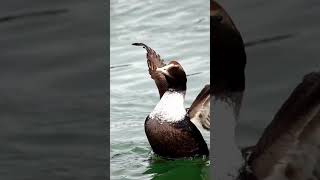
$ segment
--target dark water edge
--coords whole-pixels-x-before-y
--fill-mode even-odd
[[[32,0],[27,2],[17,1],[1,1],[0,22],[1,43],[0,52],[0,80],[1,84],[0,91],[0,140],[2,144],[0,150],[0,179],[18,180],[23,179],[104,179],[108,170],[107,161],[106,145],[108,141],[106,137],[108,126],[106,121],[108,114],[106,104],[107,71],[105,67],[108,61],[108,50],[106,38],[109,28],[106,27],[108,9],[104,1],[95,2],[78,0],[66,1],[44,1]]]

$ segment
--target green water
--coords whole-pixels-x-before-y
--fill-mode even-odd
[[[144,132],[144,123],[145,119],[159,100],[158,93],[154,83],[149,76],[145,57],[145,50],[139,47],[132,46],[131,43],[136,42],[142,42],[148,45],[157,51],[165,61],[176,59],[181,63],[187,74],[196,74],[188,77],[186,100],[185,106],[189,107],[196,96],[206,83],[210,82],[209,73],[209,47],[210,43],[209,22],[209,1],[204,0],[196,1],[191,0],[183,1],[174,1],[166,0],[156,1],[150,0],[146,1],[132,0],[127,1],[117,0],[111,0],[111,41],[111,67],[110,71],[111,75],[110,83],[111,87],[111,106],[110,139],[111,137],[110,161],[111,179],[188,179],[192,180],[203,179],[208,179],[209,166],[210,162],[207,160],[198,159],[188,160],[165,160],[157,157],[153,154]],[[208,144],[210,143],[209,133],[205,133],[205,138]]]

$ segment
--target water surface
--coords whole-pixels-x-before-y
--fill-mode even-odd
[[[45,0],[15,1],[1,1],[0,22],[1,43],[0,54],[1,63],[0,68],[0,80],[1,84],[0,91],[0,139],[1,143],[0,154],[0,179],[17,180],[31,180],[38,179],[55,180],[70,179],[84,180],[105,178],[106,170],[106,134],[105,130],[107,113],[105,109],[106,85],[105,72],[106,54],[106,24],[106,11],[102,4],[97,7],[98,2],[78,0],[74,1],[55,1]]]
[[[111,121],[110,125],[111,141],[111,158],[110,162],[111,168],[111,179],[188,179],[192,180],[201,179],[208,179],[208,173],[209,161],[199,159],[191,160],[176,160],[178,161],[165,160],[156,157],[152,154],[151,149],[144,132],[144,122],[146,117],[152,110],[159,100],[158,92],[154,83],[148,74],[145,56],[145,51],[143,48],[130,45],[135,42],[142,42],[148,45],[158,52],[164,60],[168,61],[174,59],[179,61],[182,65],[187,74],[191,74],[188,78],[186,101],[186,107],[190,106],[193,100],[206,83],[210,82],[209,73],[209,46],[210,42],[209,35],[209,2],[204,0],[198,1],[186,0],[188,1],[173,1],[165,0],[157,1],[153,0],[145,1],[132,0],[128,1],[116,0],[111,0],[111,61],[111,100]],[[206,138],[209,142],[209,133],[207,133]]]

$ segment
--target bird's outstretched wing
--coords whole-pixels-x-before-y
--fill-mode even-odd
[[[201,127],[207,130],[210,130],[210,85],[208,84],[204,86],[204,87],[198,95],[188,110],[188,116],[189,116],[191,121],[199,128]]]
[[[302,179],[313,179],[313,174],[316,170],[316,164],[320,162],[320,111],[320,72],[307,74],[302,81],[294,90],[290,96],[282,106],[275,116],[273,120],[265,130],[255,147],[249,160],[249,164],[258,179],[263,179],[269,177],[277,176],[281,174],[289,179]]]
[[[162,97],[162,96],[168,88],[168,84],[164,75],[156,71],[157,68],[162,67],[166,65],[162,59],[161,59],[160,55],[156,53],[153,49],[143,43],[134,43],[131,45],[137,46],[141,46],[146,49],[147,53],[146,55],[148,67],[149,74],[150,74],[152,79],[154,80],[159,92],[160,98]]]

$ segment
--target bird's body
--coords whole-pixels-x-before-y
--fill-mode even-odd
[[[158,155],[168,158],[178,158],[202,156],[208,156],[209,152],[208,147],[198,127],[200,128],[204,128],[208,130],[210,126],[210,117],[209,113],[210,105],[210,86],[206,85],[199,94],[189,109],[186,109],[184,105],[186,90],[187,77],[181,65],[176,61],[171,61],[168,65],[164,64],[160,57],[153,49],[142,43],[135,43],[132,45],[143,46],[147,51],[147,61],[149,69],[149,73],[156,83],[160,96],[160,100],[145,120],[145,132],[149,142],[154,152]],[[195,125],[194,122],[198,125],[200,124],[201,127]]]

